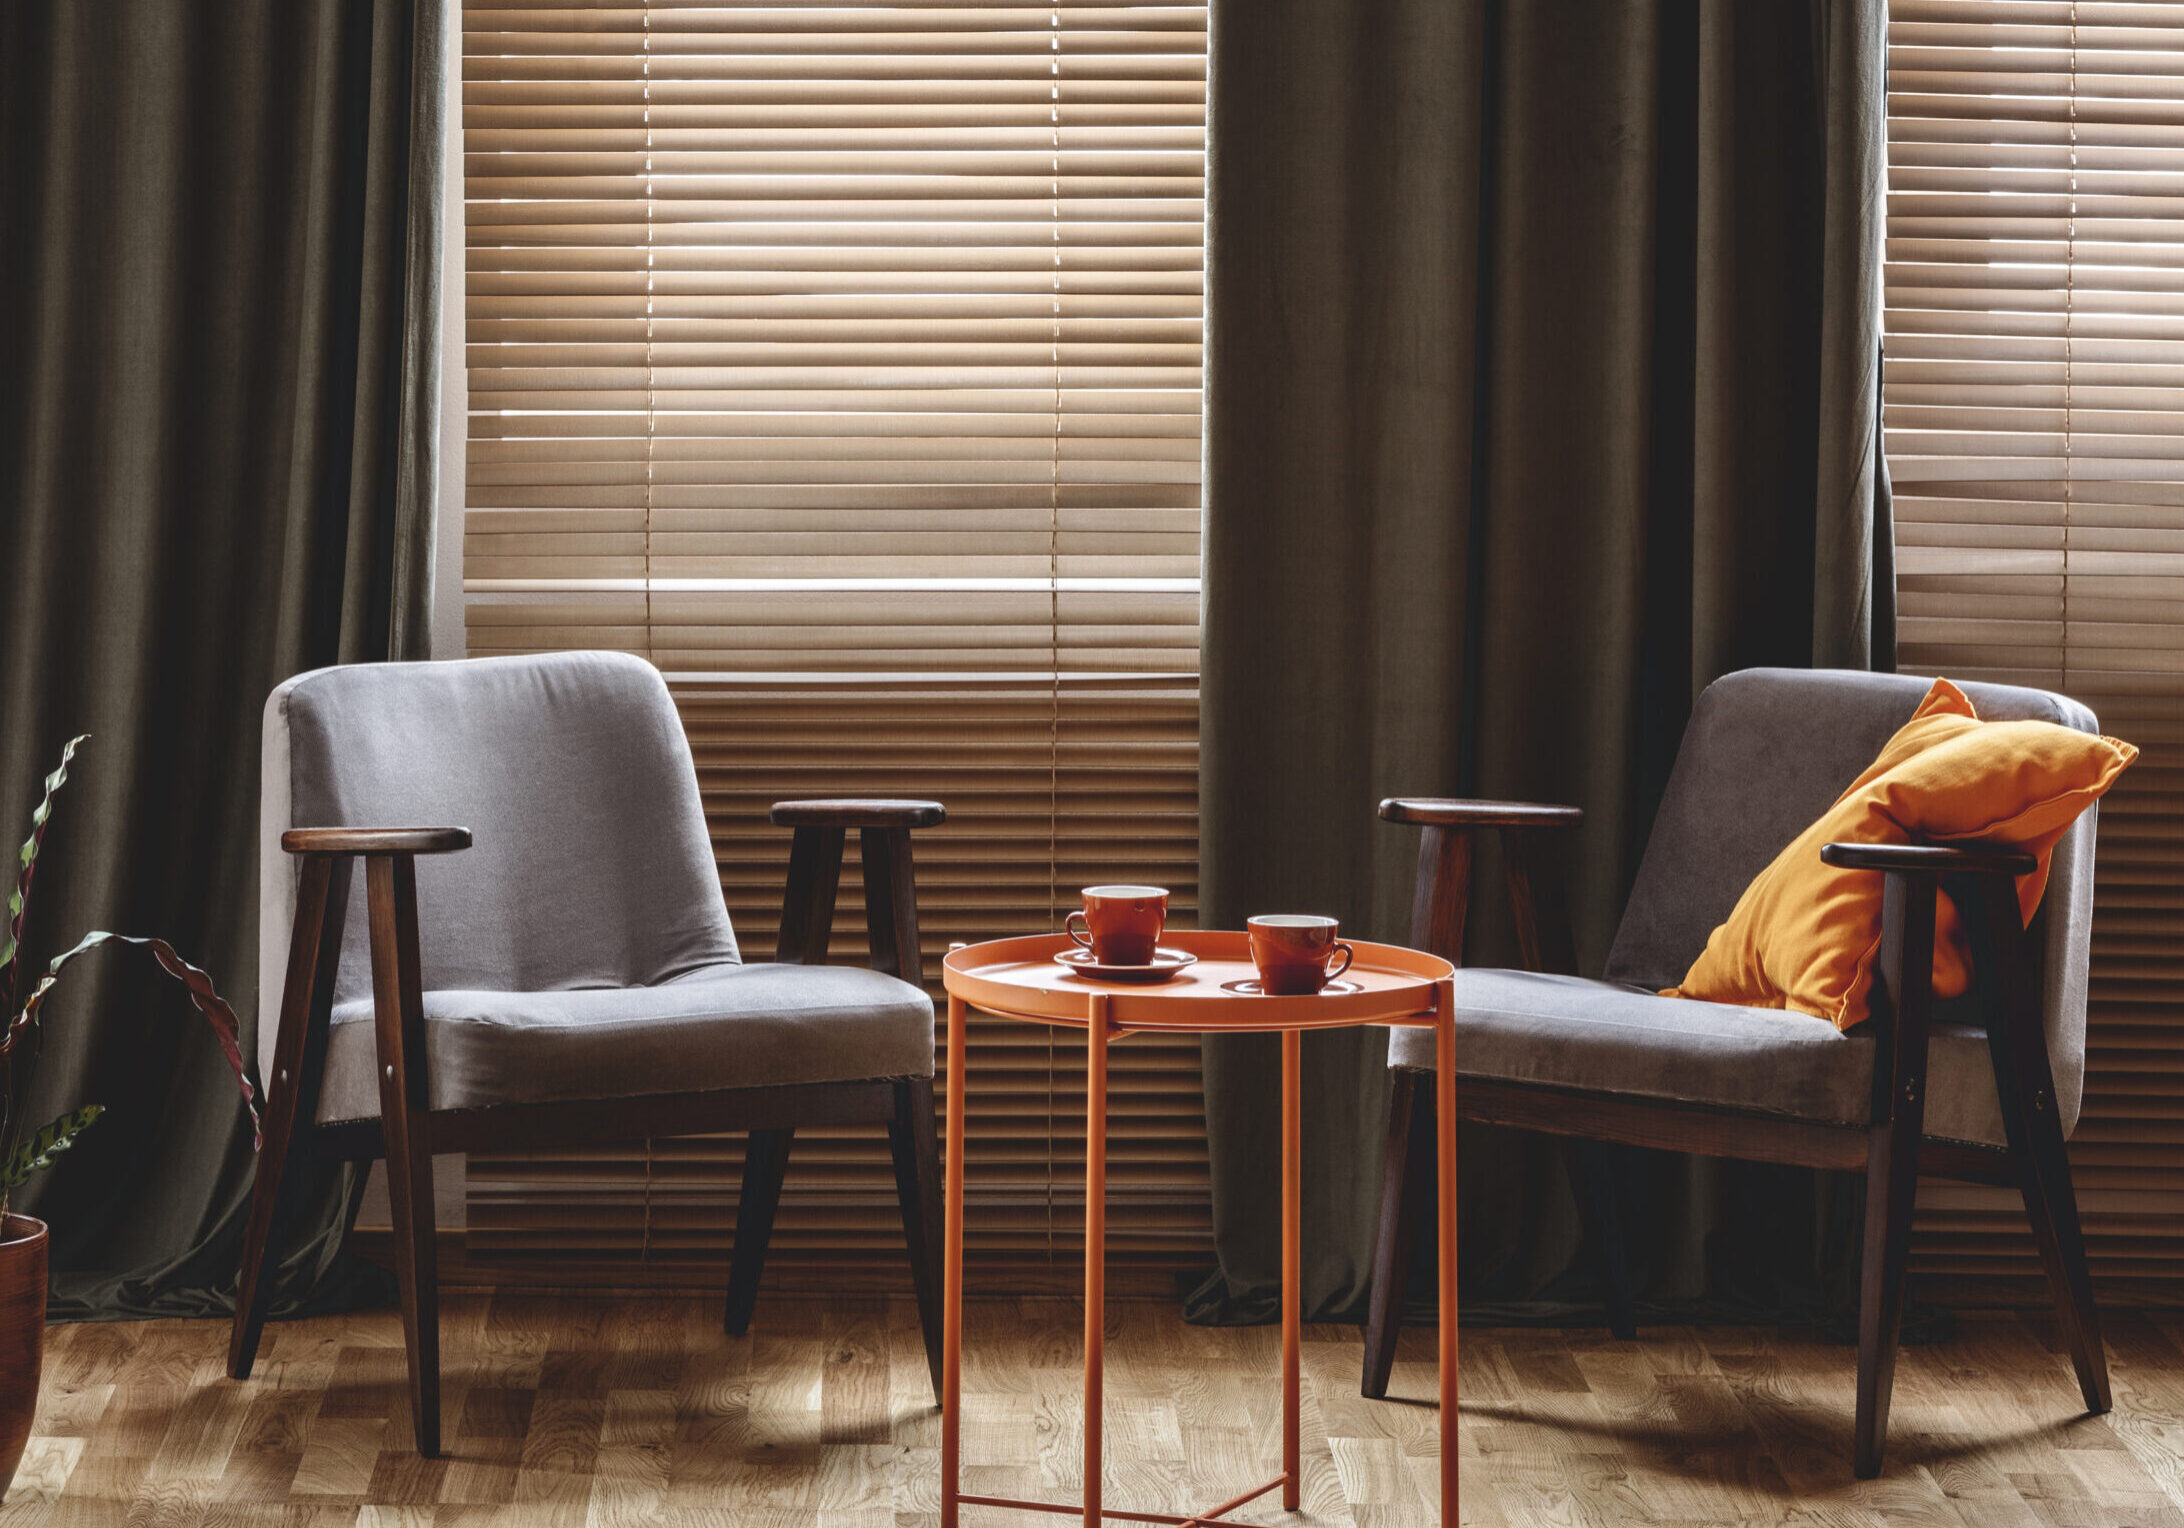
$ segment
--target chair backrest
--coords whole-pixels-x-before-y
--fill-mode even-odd
[[[1607,978],[1658,989],[1678,983],[1753,877],[1833,802],[1911,715],[1931,684],[1929,678],[1850,671],[1755,669],[1728,675],[1706,688],[1693,712],[1608,961]],[[2043,1008],[2051,1060],[2066,1133],[2076,1121],[2082,1087],[2096,812],[2090,808],[2056,847],[2044,899]],[[2089,732],[2098,730],[2093,714],[2079,703],[2047,691],[1967,682],[1961,686],[1983,720],[2047,720]]]
[[[423,983],[430,989],[525,991],[648,984],[738,958],[683,728],[658,671],[641,659],[613,653],[581,652],[539,656],[337,667],[296,676],[274,690],[263,713],[259,1051],[270,1067],[299,873],[278,842],[286,828],[309,826],[464,826],[476,835],[473,849],[417,860]],[[354,876],[336,1001],[370,993],[362,870]]]

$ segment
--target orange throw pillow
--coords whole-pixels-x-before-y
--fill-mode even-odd
[[[1664,995],[1753,1007],[1791,1009],[1827,1019],[1845,1030],[1865,1019],[1880,939],[1883,873],[1827,866],[1819,856],[1825,843],[1977,842],[2025,849],[2037,855],[2037,868],[2017,880],[2021,912],[2028,924],[2044,891],[2053,847],[2087,806],[2107,791],[2139,751],[2127,743],[2039,721],[1981,722],[1962,691],[1938,678],[1912,718],[1824,815],[1797,838],[1751,883],[1684,979]],[[1938,904],[1933,986],[1938,997],[1960,996],[1969,986],[1968,950],[1956,910],[1944,895]]]

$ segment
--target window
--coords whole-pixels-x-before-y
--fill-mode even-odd
[[[2184,38],[2165,7],[2042,0],[1897,0],[1891,19],[1885,417],[1899,544],[1902,668],[2052,687],[2090,703],[2106,729],[2141,745],[2144,755],[2102,808],[2085,1114],[2071,1148],[2096,1271],[2110,1278],[2178,1271],[2184,1252],[2184,910],[2184,334]],[[1922,1192],[1923,1267],[1956,1273],[2032,1274],[2037,1266],[2013,1195],[1938,1184]]]
[[[466,4],[464,92],[470,424],[464,584],[472,654],[609,646],[651,657],[669,677],[689,730],[738,937],[757,959],[772,951],[788,837],[764,822],[770,801],[792,795],[917,794],[946,801],[951,820],[916,843],[928,972],[949,943],[1054,928],[1088,880],[1160,878],[1187,922],[1195,900],[1199,466],[1205,8],[1141,4],[685,6],[637,0],[555,9]],[[731,1138],[656,1142],[632,1151],[471,1159],[470,1223],[478,1252],[587,1249],[622,1257],[718,1254],[729,1238],[742,1143]],[[1082,1054],[1044,1027],[975,1022],[969,1159],[974,1251],[1014,1258],[1072,1249],[1082,1211]],[[1196,1041],[1182,1038],[1117,1052],[1114,1241],[1121,1255],[1195,1261],[1210,1238]],[[900,1245],[885,1146],[873,1134],[800,1134],[773,1247],[780,1258]],[[862,954],[852,864],[835,958]]]

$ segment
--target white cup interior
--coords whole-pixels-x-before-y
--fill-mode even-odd
[[[1249,923],[1254,926],[1277,928],[1332,928],[1338,925],[1338,919],[1314,915],[1264,915],[1250,918]]]
[[[1090,897],[1147,899],[1164,897],[1169,894],[1165,888],[1139,885],[1102,885],[1084,888],[1083,895]]]

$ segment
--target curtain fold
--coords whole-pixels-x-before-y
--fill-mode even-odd
[[[1368,938],[1405,939],[1416,840],[1374,815],[1385,794],[1472,794],[1581,804],[1587,825],[1555,849],[1583,972],[1599,970],[1692,701],[1713,676],[1756,664],[1888,666],[1894,638],[1888,497],[1877,423],[1884,114],[1882,0],[1465,6],[1394,0],[1335,7],[1271,0],[1216,13],[1211,48],[1202,897],[1208,927],[1273,910],[1328,912]],[[1649,1298],[1752,1313],[1808,1305],[1840,1237],[1841,1207],[1813,1177],[1651,1156],[1633,1176],[1645,1212]],[[1316,1315],[1355,1312],[1368,1283],[1388,1094],[1382,1035],[1307,1036],[1306,1305]],[[1467,1126],[1463,1147],[1465,1312],[1535,1313],[1581,1293],[1575,1219],[1558,1161],[1533,1138]],[[1205,1046],[1219,1272],[1189,1303],[1198,1321],[1265,1320],[1277,1310],[1275,1049],[1233,1037]],[[1510,959],[1506,911],[1485,893],[1473,904],[1472,961]],[[1483,845],[1480,886],[1500,884],[1494,854]]]
[[[208,970],[248,1024],[257,1004],[255,850],[260,709],[283,676],[323,664],[427,655],[436,481],[445,0],[89,0],[81,5],[0,7],[0,542],[12,593],[0,621],[0,824],[21,824],[64,738],[91,733],[47,835],[26,943],[40,961],[90,926],[162,935]],[[52,1225],[55,1316],[205,1314],[229,1310],[253,1164],[248,1125],[217,1050],[171,984],[110,955],[57,987],[31,1109],[40,1119],[83,1100],[107,1105],[103,1120],[21,1202]],[[318,1195],[314,1226],[285,1260],[278,1309],[353,1296],[365,1275],[335,1257],[359,1176],[345,1171]]]

